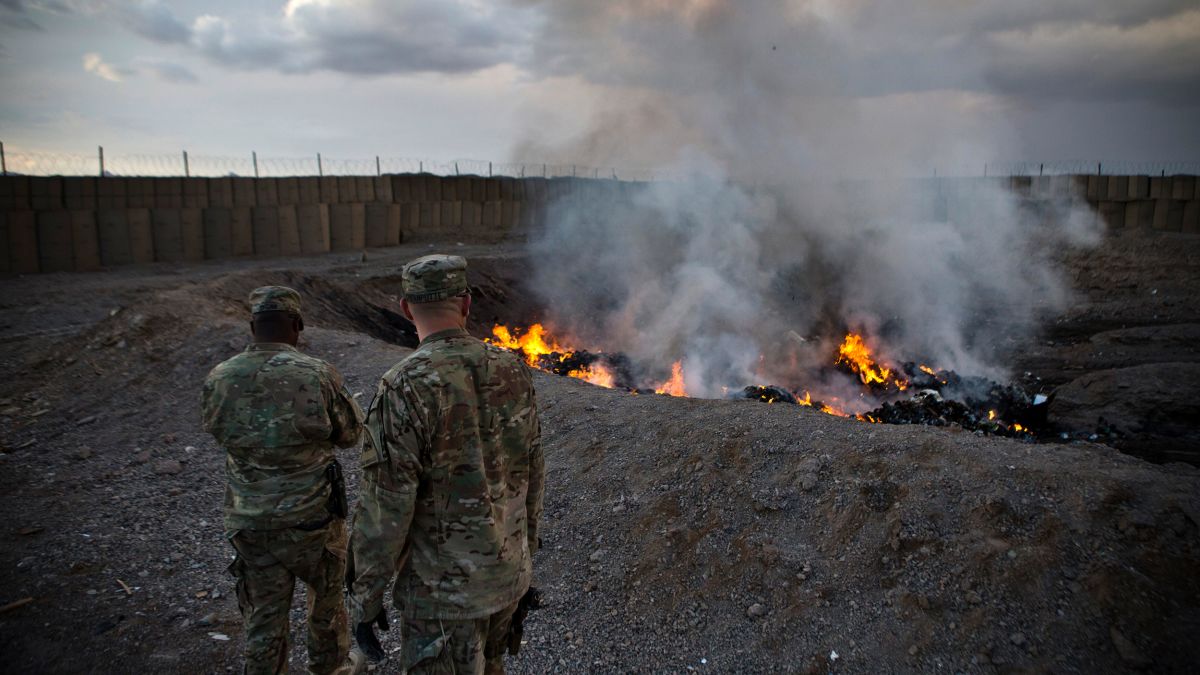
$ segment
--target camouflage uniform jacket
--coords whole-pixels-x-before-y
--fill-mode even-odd
[[[326,504],[331,491],[324,470],[335,458],[333,447],[350,447],[360,439],[363,415],[360,408],[346,390],[340,373],[325,361],[303,354],[288,344],[258,343],[248,346],[244,352],[216,366],[207,376],[202,393],[203,426],[226,451],[225,527],[229,533],[241,529],[269,530],[286,528],[327,518]]]
[[[544,471],[533,379],[526,365],[510,352],[484,343],[460,329],[435,333],[384,375],[367,415],[367,436],[362,455],[363,477],[352,541],[357,578],[350,604],[352,622],[371,620],[381,608],[383,594],[393,574],[399,572],[393,591],[395,605],[409,618],[472,619],[486,617],[516,602],[529,587],[532,575],[531,556],[537,546],[537,526],[541,515]]]

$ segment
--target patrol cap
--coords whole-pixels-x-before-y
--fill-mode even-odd
[[[402,271],[402,288],[404,296],[410,303],[423,303],[443,300],[463,294],[468,290],[466,275],[467,263],[463,257],[443,254],[434,254],[421,257],[406,264]]]
[[[298,292],[290,288],[282,286],[265,286],[254,289],[249,296],[252,314],[257,314],[262,312],[277,311],[287,312],[297,316],[301,315],[300,307],[301,299]]]

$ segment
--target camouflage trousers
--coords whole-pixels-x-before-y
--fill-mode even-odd
[[[406,673],[435,675],[450,674],[462,675],[471,674],[503,675],[504,671],[503,659],[512,617],[518,605],[514,604],[488,617],[468,620],[418,619],[405,617],[401,631],[401,664]]]
[[[346,662],[349,646],[348,622],[342,590],[347,541],[345,520],[335,518],[326,526],[310,531],[295,528],[279,530],[239,530],[229,538],[238,554],[229,569],[237,579],[237,599],[244,621],[246,648],[246,663],[244,671],[247,675],[275,675],[287,672],[289,649],[289,616],[296,579],[306,583],[308,618],[307,645],[309,672],[319,675],[332,673]]]

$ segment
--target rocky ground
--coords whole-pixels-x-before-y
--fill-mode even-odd
[[[1033,444],[952,430],[863,424],[792,406],[634,395],[538,374],[549,475],[543,549],[534,561],[548,606],[531,615],[521,656],[508,661],[512,672],[714,671],[921,672],[1188,672],[1200,661],[1200,470],[1182,463],[1156,464],[1092,443]],[[406,353],[413,336],[394,312],[398,263],[428,250],[411,246],[368,254],[141,268],[0,280],[0,504],[0,643],[2,672],[233,672],[238,670],[242,636],[220,522],[223,458],[198,425],[197,396],[203,374],[246,342],[245,293],[266,282],[299,287],[309,305],[304,350],[337,363],[354,391],[369,401],[377,376]],[[1082,301],[1013,357],[1019,368],[1062,390],[1058,411],[1084,420],[1108,405],[1141,441],[1137,451],[1160,460],[1192,456],[1195,427],[1171,418],[1200,401],[1170,375],[1200,361],[1193,335],[1200,322],[1200,237],[1113,238],[1098,250],[1069,258]],[[519,290],[519,247],[452,247],[472,258],[477,330],[496,318],[529,319],[536,309]],[[1131,382],[1155,395],[1160,424],[1139,398],[1123,397]],[[353,450],[342,454],[354,490],[358,474]],[[303,647],[297,644],[291,669],[302,672]]]

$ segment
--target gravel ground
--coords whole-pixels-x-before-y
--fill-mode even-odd
[[[549,473],[543,550],[535,559],[537,582],[546,592],[547,607],[530,615],[525,650],[507,663],[513,672],[842,672],[1191,671],[1199,660],[1200,471],[1183,463],[1157,465],[1090,443],[1032,444],[951,430],[862,424],[791,406],[632,395],[538,374]],[[397,264],[428,249],[405,247],[385,252],[273,261],[239,261],[184,267],[153,266],[89,275],[52,275],[0,281],[0,366],[9,375],[0,386],[0,569],[5,570],[0,605],[32,597],[29,603],[0,611],[1,672],[234,672],[240,667],[241,631],[220,523],[223,457],[198,424],[198,385],[209,368],[246,344],[243,296],[260,283],[295,284],[310,300],[304,350],[335,363],[368,401],[378,375],[405,354],[410,337],[386,308],[397,289]],[[1095,334],[1114,330],[1200,323],[1185,295],[1194,291],[1197,238],[1121,241],[1077,260],[1076,276],[1087,301],[1059,321],[1060,334],[1027,349],[1025,360],[1065,383]],[[496,317],[527,319],[537,311],[519,291],[519,248],[459,248],[472,259],[479,329]],[[1133,364],[1167,360],[1171,341],[1133,337]],[[1155,302],[1169,303],[1160,315],[1137,290],[1161,279]],[[342,455],[354,490],[358,458],[349,450]],[[1159,256],[1152,268],[1127,264],[1138,254]],[[296,645],[292,669],[301,673],[304,647]]]

